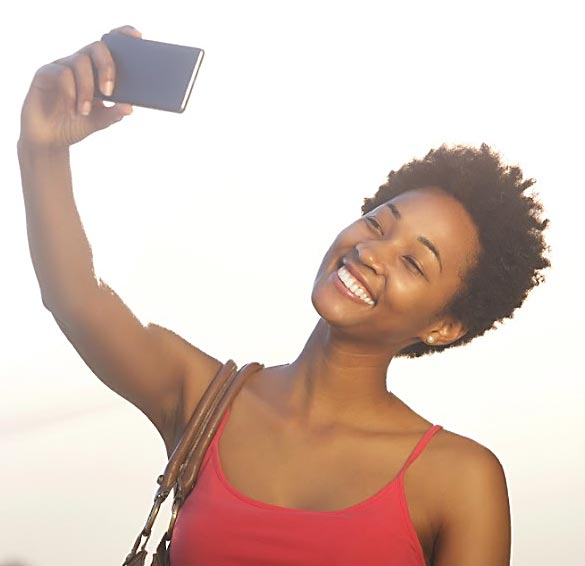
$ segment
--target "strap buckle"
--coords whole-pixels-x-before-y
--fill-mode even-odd
[[[148,538],[150,536],[152,528],[162,505],[169,493],[163,493],[157,494],[143,530],[142,535]]]
[[[178,515],[178,513],[183,501],[181,497],[176,497],[173,502],[170,521],[168,529],[166,535],[167,540],[171,540],[172,535]]]

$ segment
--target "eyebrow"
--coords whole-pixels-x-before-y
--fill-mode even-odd
[[[438,261],[440,268],[441,273],[443,269],[441,258],[439,251],[433,243],[423,236],[418,236],[417,240],[428,248],[434,255]],[[400,220],[402,216],[399,210],[394,204],[390,203],[386,203],[386,205],[391,211],[394,217],[398,220]]]
[[[401,214],[394,204],[390,203],[386,203],[386,205],[392,212],[392,213],[397,220],[398,220],[401,218]]]
[[[426,246],[435,256],[439,263],[440,268],[440,272],[442,272],[443,268],[442,263],[438,249],[436,248],[432,242],[431,242],[426,238],[422,236],[418,236],[417,240]]]

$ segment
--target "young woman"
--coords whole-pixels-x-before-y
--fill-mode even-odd
[[[467,343],[513,313],[548,267],[541,204],[526,191],[534,181],[523,180],[520,168],[503,165],[498,156],[485,145],[480,148],[443,146],[389,174],[388,180],[362,207],[363,215],[336,236],[317,273],[311,299],[320,318],[301,353],[288,365],[264,368],[251,376],[228,410],[206,455],[196,487],[180,511],[171,546],[172,566],[270,565],[503,566],[510,564],[510,517],[505,475],[496,456],[480,444],[427,421],[385,388],[388,366],[395,356],[417,357]],[[143,326],[108,285],[94,274],[91,251],[74,203],[69,164],[69,146],[125,117],[132,109],[123,103],[107,108],[93,99],[95,63],[99,88],[107,95],[115,82],[115,66],[105,45],[97,41],[70,56],[38,69],[23,106],[21,134],[18,145],[31,255],[45,305],[86,363],[102,381],[143,411],[158,430],[171,453],[192,411],[222,363],[155,323]],[[141,36],[128,25],[117,32]]]

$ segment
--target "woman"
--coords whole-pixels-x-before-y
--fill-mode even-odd
[[[204,460],[197,485],[181,510],[171,545],[172,565],[359,565],[508,566],[510,551],[510,517],[505,475],[496,456],[480,444],[430,423],[385,388],[388,366],[395,356],[417,357],[467,343],[513,313],[548,266],[541,205],[525,192],[534,182],[523,178],[518,167],[506,167],[485,144],[480,149],[443,147],[390,173],[388,180],[363,206],[364,215],[342,231],[327,251],[315,280],[311,300],[320,317],[302,352],[291,364],[264,368],[251,376],[228,410]],[[142,410],[158,429],[170,455],[202,393],[222,363],[155,323],[143,326],[108,285],[94,275],[91,251],[74,203],[69,164],[69,146],[122,119],[132,108],[120,103],[108,109],[93,99],[94,81],[91,62],[97,67],[98,88],[109,95],[115,81],[114,64],[105,45],[97,41],[70,56],[41,68],[36,74],[22,109],[21,134],[18,145],[31,255],[45,306],[87,364],[104,383]],[[126,26],[116,31],[140,37],[136,29]]]

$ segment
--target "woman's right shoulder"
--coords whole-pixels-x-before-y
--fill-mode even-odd
[[[179,417],[179,422],[186,424],[199,401],[203,395],[206,389],[222,366],[223,362],[186,341],[182,337],[176,336],[180,341],[184,342],[183,346],[184,350],[184,371],[180,399],[180,404],[178,408],[182,413]]]

